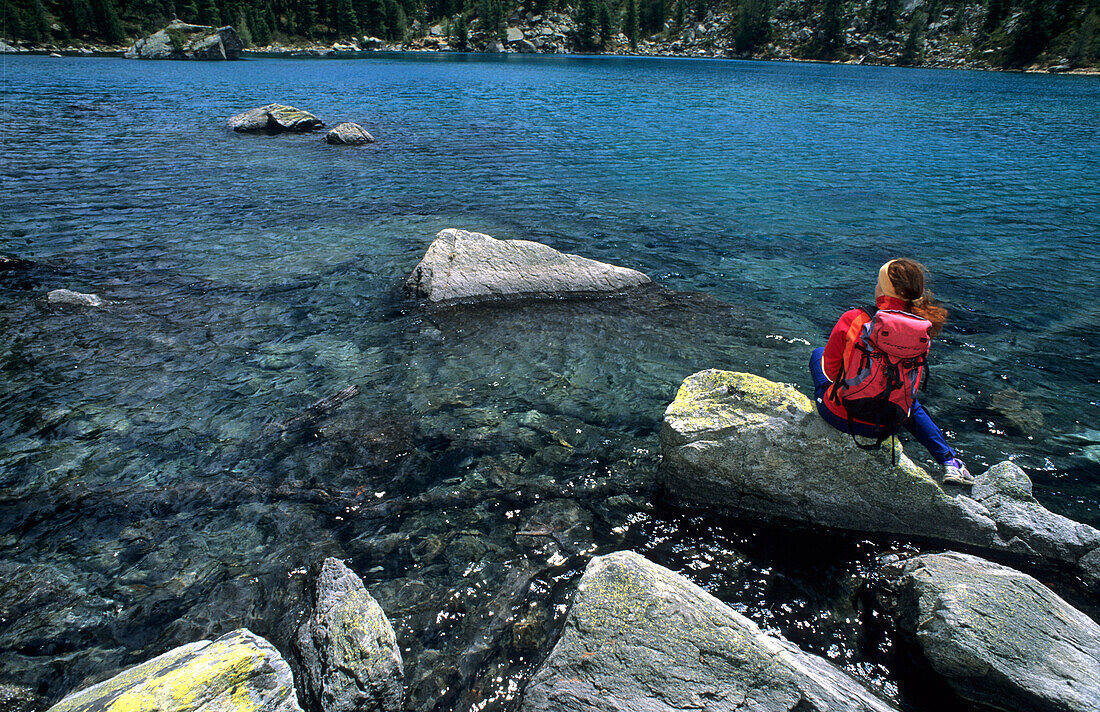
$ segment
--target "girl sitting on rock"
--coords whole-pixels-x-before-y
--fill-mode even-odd
[[[942,433],[915,397],[917,388],[926,369],[924,357],[931,339],[940,332],[948,314],[925,289],[925,267],[918,262],[902,258],[888,261],[879,270],[874,309],[852,309],[843,314],[832,330],[826,346],[813,350],[810,362],[818,411],[825,421],[839,430],[857,436],[878,438],[875,447],[903,426],[945,467],[944,483],[969,486],[974,479],[946,441]]]

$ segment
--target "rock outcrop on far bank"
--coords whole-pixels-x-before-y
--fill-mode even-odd
[[[218,28],[208,26],[188,24],[177,19],[173,21],[163,29],[147,37],[138,40],[124,53],[124,57],[132,59],[219,60],[238,59],[244,44],[235,29],[229,26]]]
[[[527,686],[520,708],[521,712],[606,712],[632,710],[667,712],[695,709],[722,712],[750,709],[759,712],[817,711],[882,712],[896,709],[873,695],[855,680],[825,660],[763,633],[756,625],[686,579],[631,552],[620,552],[592,559],[581,580],[560,640]]]
[[[303,703],[311,712],[400,712],[403,701],[403,664],[395,633],[383,610],[367,591],[358,576],[337,559],[327,558],[313,574],[311,585],[311,606],[298,630],[295,645]]]
[[[440,232],[406,282],[407,290],[436,304],[471,303],[518,299],[550,299],[571,296],[608,295],[651,283],[650,278],[638,271],[560,252],[540,243],[523,240],[498,240],[484,234],[455,229],[445,229]]]
[[[100,710],[128,710],[136,712],[214,712],[218,710],[251,710],[255,712],[301,712],[295,694],[289,666],[269,642],[245,629],[239,629],[212,641],[201,641],[182,646],[127,670],[103,682],[70,695],[52,707],[48,712],[96,712]]]
[[[710,370],[688,376],[665,413],[661,436],[662,462],[658,478],[670,497],[681,503],[767,520],[782,520],[855,531],[950,543],[1044,559],[1074,567],[1087,583],[1100,586],[1100,531],[1047,510],[1031,496],[1031,480],[1013,463],[1003,462],[977,477],[972,491],[944,487],[897,448],[897,464],[893,464],[889,443],[872,453],[854,447],[849,436],[830,427],[817,414],[810,400],[792,387],[749,374]]]
[[[323,122],[311,113],[290,106],[274,103],[260,107],[232,116],[227,122],[227,127],[237,132],[260,132],[273,133],[292,132],[299,133],[311,131],[324,126]]]
[[[1029,575],[973,556],[953,552],[919,556],[884,570],[895,589],[884,597],[899,628],[916,641],[931,665],[962,697],[997,709],[1072,712],[1094,711],[1100,703],[1100,626]]]

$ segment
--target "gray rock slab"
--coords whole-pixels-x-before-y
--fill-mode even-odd
[[[47,302],[52,305],[88,306],[93,307],[100,307],[105,304],[104,300],[97,295],[88,293],[81,293],[66,289],[56,289],[47,293]]]
[[[335,126],[326,134],[325,139],[329,144],[340,145],[361,145],[375,142],[374,137],[365,130],[361,125],[351,122],[341,122]]]
[[[136,42],[124,52],[124,57],[131,59],[221,60],[238,59],[243,46],[243,42],[234,28],[228,26],[219,28],[189,24],[176,19],[163,29]]]
[[[685,710],[774,712],[844,710],[848,712],[883,712],[896,709],[870,693],[862,685],[824,659],[805,653],[792,645],[763,633],[756,625],[686,579],[631,552],[620,552],[592,559],[582,577],[560,640],[527,686],[520,707],[521,712],[681,712]]]
[[[916,557],[885,571],[894,581],[897,604],[892,613],[899,627],[915,639],[933,668],[964,698],[998,709],[1070,712],[1094,712],[1100,708],[1100,626],[1029,575],[973,556],[953,552]]]
[[[273,133],[288,132],[302,132],[311,131],[325,125],[322,121],[310,113],[291,106],[274,103],[243,112],[232,117],[227,122],[227,127],[238,132],[269,132]]]
[[[440,232],[405,283],[409,291],[434,303],[450,304],[515,299],[548,299],[570,296],[616,293],[650,283],[650,278],[638,271],[560,252],[540,243],[523,240],[498,240],[484,234],[446,228]]]
[[[810,400],[792,387],[749,374],[710,370],[688,376],[665,413],[661,434],[662,461],[658,479],[671,498],[679,502],[767,520],[786,520],[840,529],[960,544],[1045,559],[1074,567],[1088,584],[1100,583],[1096,570],[1100,531],[1048,511],[1032,497],[1029,478],[1015,464],[1002,463],[977,476],[973,490],[943,485],[907,457],[899,444],[894,465],[889,442],[878,451],[863,451],[820,418]]]
[[[49,712],[98,712],[102,710],[156,710],[160,712],[217,712],[246,709],[256,712],[301,712],[295,694],[289,666],[269,642],[245,629],[239,629],[212,641],[201,641],[182,646],[127,670],[103,682],[72,694],[50,708]]]
[[[403,662],[392,626],[378,603],[370,596],[358,576],[337,559],[327,558],[314,573],[311,589],[311,607],[298,629],[294,649],[301,673],[299,677],[307,707],[320,712],[399,712],[403,703]]]

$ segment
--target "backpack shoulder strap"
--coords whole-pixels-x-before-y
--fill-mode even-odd
[[[873,318],[875,311],[864,307],[860,309],[864,314],[855,317],[850,325],[845,337],[845,344],[842,362],[842,369],[847,365],[853,351],[860,332],[865,324]]]

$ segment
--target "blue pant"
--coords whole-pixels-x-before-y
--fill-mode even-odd
[[[948,445],[942,433],[919,402],[914,402],[910,415],[903,423],[904,427],[927,449],[938,462],[942,464],[955,457],[955,453]],[[810,369],[815,389],[815,400],[818,411],[825,421],[835,428],[845,433],[849,433],[849,423],[831,412],[824,403],[825,392],[833,384],[822,370],[822,355],[824,348],[820,347],[811,352]],[[856,436],[878,438],[877,434],[872,426],[856,422],[852,422],[852,431]]]

